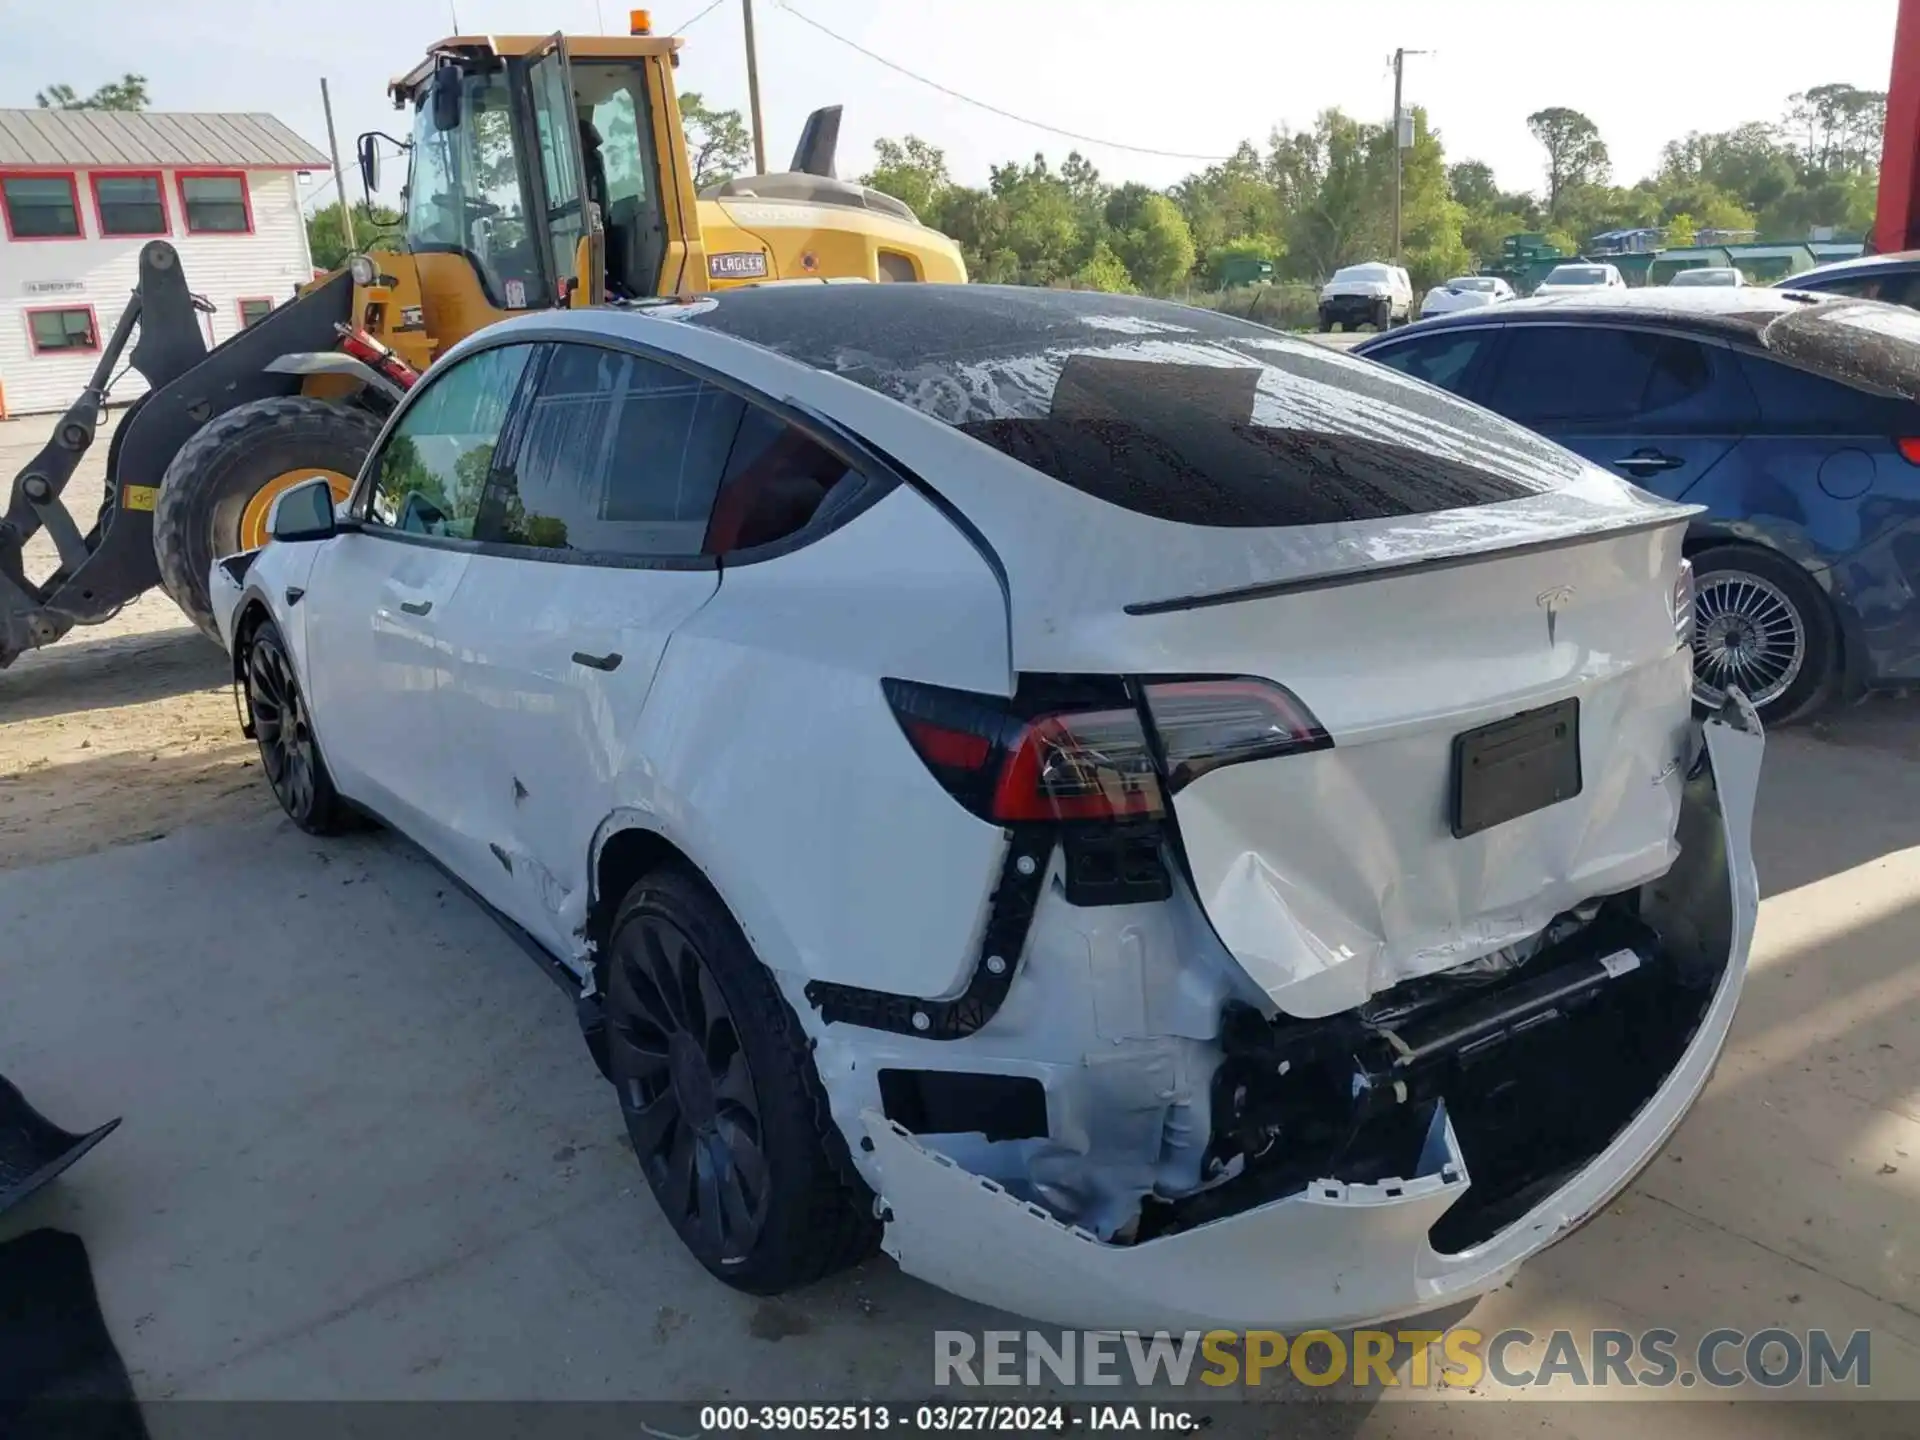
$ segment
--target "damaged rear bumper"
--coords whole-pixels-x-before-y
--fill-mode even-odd
[[[1129,1245],[1107,1243],[953,1163],[871,1109],[864,1114],[866,1165],[887,1217],[883,1246],[908,1272],[956,1293],[1045,1322],[1095,1329],[1195,1329],[1358,1325],[1427,1311],[1499,1287],[1527,1259],[1598,1211],[1658,1152],[1703,1088],[1726,1039],[1743,981],[1758,902],[1749,838],[1763,742],[1755,722],[1745,728],[1716,719],[1702,727],[1708,763],[1689,781],[1681,828],[1682,857],[1669,881],[1693,892],[1688,903],[1708,919],[1674,943],[1700,947],[1720,971],[1694,1033],[1669,1071],[1625,1126],[1556,1189],[1488,1238],[1452,1254],[1436,1249],[1429,1232],[1474,1183],[1443,1103],[1437,1110],[1414,1174],[1369,1184],[1317,1179],[1292,1195],[1186,1229]]]

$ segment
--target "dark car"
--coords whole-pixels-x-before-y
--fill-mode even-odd
[[[1837,693],[1920,680],[1920,315],[1894,305],[1765,288],[1671,290],[1662,288],[1532,300],[1437,319],[1362,343],[1355,352],[1489,407],[1664,497],[1703,505],[1687,544],[1696,582],[1696,698],[1713,706],[1734,683],[1774,722],[1803,716]]]
[[[1824,265],[1786,277],[1776,283],[1776,288],[1882,301],[1920,309],[1920,250],[1878,255],[1868,255]]]

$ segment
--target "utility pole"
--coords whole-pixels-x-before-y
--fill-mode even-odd
[[[1393,149],[1393,258],[1396,265],[1402,261],[1402,104],[1404,58],[1409,55],[1429,54],[1429,51],[1400,49],[1396,48],[1393,59],[1394,86],[1393,97],[1393,111],[1391,125]]]
[[[327,80],[322,76],[320,83],[332,165],[336,186],[337,199],[341,210],[343,236],[349,253],[357,249],[352,221],[350,198],[344,184],[343,172],[338,148]]]
[[[756,173],[767,174],[767,168],[758,77],[753,10],[753,0],[742,0],[750,106]]]

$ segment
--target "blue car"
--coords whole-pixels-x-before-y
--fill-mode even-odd
[[[1763,288],[1654,288],[1546,298],[1435,319],[1363,342],[1356,352],[1518,421],[1659,495],[1705,506],[1686,545],[1696,583],[1695,699],[1712,707],[1736,684],[1774,724],[1800,718],[1837,695],[1920,679],[1920,312],[1872,301]]]

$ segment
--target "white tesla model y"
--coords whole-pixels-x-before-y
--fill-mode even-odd
[[[218,610],[270,782],[295,823],[318,832],[367,814],[409,837],[533,944],[571,991],[656,1199],[693,1253],[724,1281],[762,1293],[799,1285],[880,1245],[911,1274],[1039,1319],[1098,1328],[1358,1324],[1481,1293],[1608,1201],[1658,1149],[1697,1095],[1727,1035],[1757,907],[1747,835],[1763,739],[1739,697],[1702,722],[1690,712],[1686,507],[1659,500],[1504,420],[1392,371],[1220,315],[1132,297],[991,287],[809,285],[514,319],[455,347],[398,407],[342,509],[311,485],[280,499],[269,546],[213,568]]]

